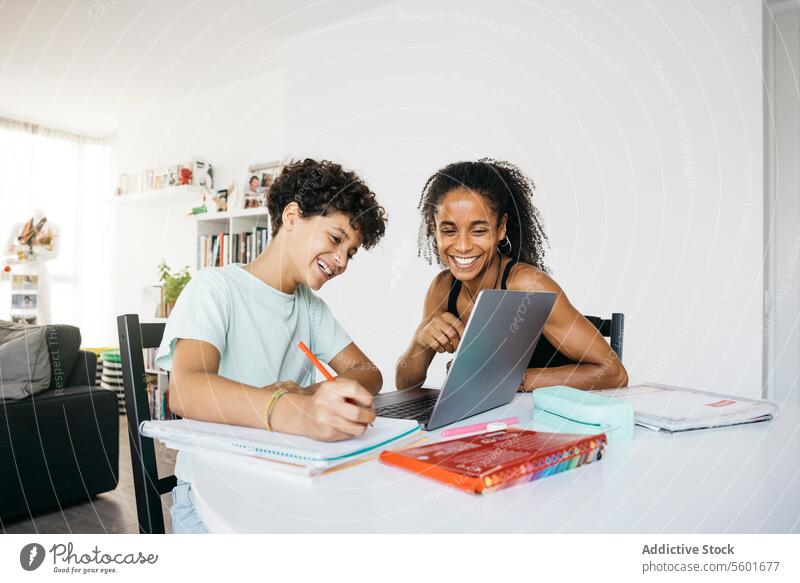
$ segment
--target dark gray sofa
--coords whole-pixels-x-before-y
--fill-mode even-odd
[[[119,417],[117,398],[114,392],[95,387],[97,355],[80,350],[81,338],[79,329],[73,326],[47,326],[48,346],[52,371],[50,388],[28,398],[18,400],[0,399],[0,521],[4,524],[10,521],[29,518],[37,513],[88,500],[100,493],[115,489],[118,483]]]

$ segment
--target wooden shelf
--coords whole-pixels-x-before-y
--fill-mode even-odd
[[[253,217],[268,216],[268,211],[266,207],[260,207],[262,208],[239,209],[240,210],[222,212],[208,213],[193,215],[194,219],[199,222],[214,221],[226,221],[235,218],[246,218]]]
[[[115,196],[112,199],[115,204],[126,204],[138,202],[146,200],[159,199],[166,200],[175,197],[202,197],[204,193],[203,188],[195,185],[180,185],[171,187],[134,193]]]

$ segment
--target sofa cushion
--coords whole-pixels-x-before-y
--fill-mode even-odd
[[[23,399],[49,388],[51,383],[51,369],[46,337],[47,332],[45,327],[31,326],[25,324],[0,321],[0,399]]]
[[[79,328],[69,325],[46,325],[46,339],[47,349],[50,357],[51,377],[50,388],[60,389],[70,385],[69,380],[75,367],[81,344],[81,336]]]

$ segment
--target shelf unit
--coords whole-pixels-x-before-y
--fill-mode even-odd
[[[232,219],[256,217],[268,217],[268,213],[265,207],[259,208],[241,209],[241,210],[199,214],[192,217],[199,222],[228,220]]]
[[[203,252],[200,241],[200,236],[213,236],[252,233],[254,229],[270,229],[269,214],[266,208],[254,208],[250,209],[242,209],[230,212],[207,213],[193,216],[196,226],[196,254],[195,269],[201,269],[201,256]],[[231,263],[231,256],[227,253],[230,248],[230,243],[225,253],[228,259],[224,264]],[[253,254],[251,260],[255,258]]]

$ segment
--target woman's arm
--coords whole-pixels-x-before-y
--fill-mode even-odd
[[[338,376],[356,381],[374,395],[378,394],[382,387],[383,378],[380,371],[374,363],[360,350],[356,344],[352,342],[336,355],[329,363]]]
[[[266,408],[274,392],[282,388],[291,391],[278,400],[272,414],[271,425],[275,431],[308,436],[316,439],[332,441],[360,435],[374,418],[371,408],[373,396],[356,381],[345,378],[323,383],[314,394],[303,394],[296,382],[282,381],[260,388],[233,381],[219,375],[220,353],[213,345],[199,340],[179,339],[174,350],[170,380],[169,400],[170,408],[180,416],[197,420],[260,428],[266,428]],[[359,406],[347,401],[354,400]]]
[[[527,391],[546,386],[561,385],[584,389],[597,389],[627,386],[629,376],[614,352],[596,328],[572,306],[564,292],[553,279],[534,267],[525,265],[515,267],[509,282],[509,289],[528,291],[542,291],[553,292],[557,294],[556,302],[542,333],[560,353],[579,364],[546,368],[528,369],[523,382],[523,389]]]
[[[453,315],[443,311],[449,287],[447,285],[447,272],[442,272],[435,277],[426,294],[423,311],[423,317],[408,347],[398,360],[396,367],[396,389],[401,390],[420,387],[424,384],[428,369],[437,352],[453,352],[461,335],[455,334],[451,342],[447,334],[453,335],[453,329],[463,331],[463,326]],[[443,329],[438,335],[431,324],[436,324],[435,320],[442,325]],[[445,323],[450,325],[451,330],[444,329]],[[438,337],[442,338],[439,343],[434,340]]]

